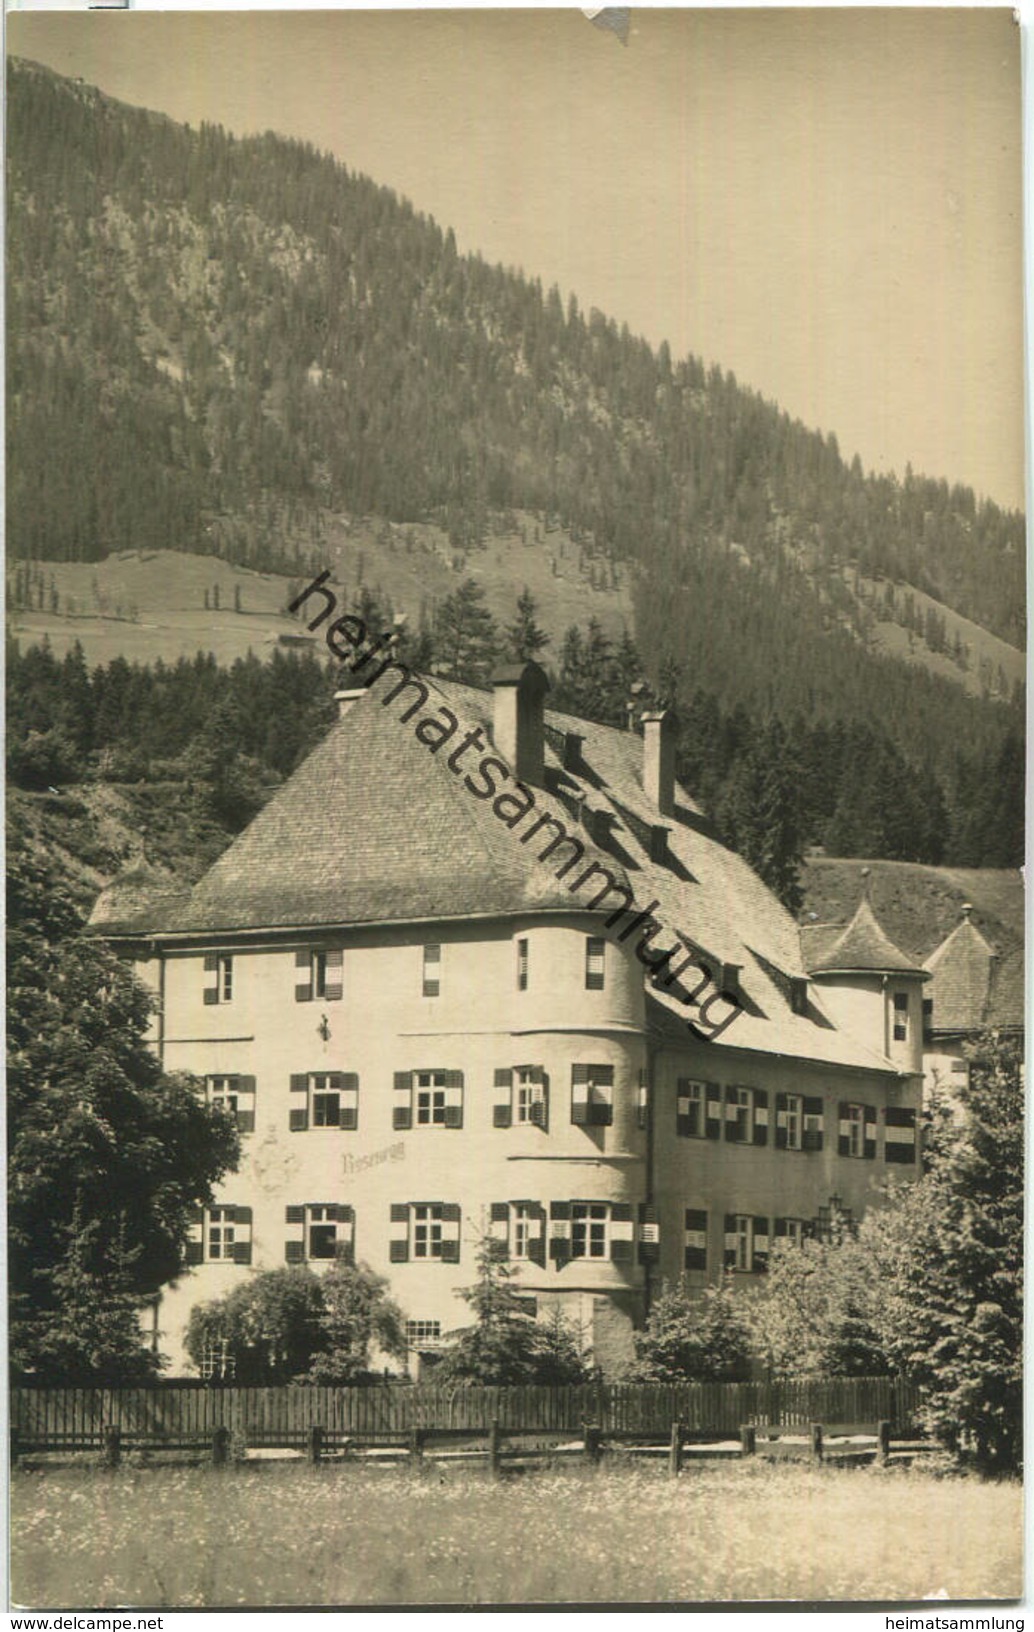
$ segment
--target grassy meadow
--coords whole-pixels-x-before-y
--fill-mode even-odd
[[[14,1603],[27,1608],[144,1606],[159,1608],[384,1604],[1010,1598],[1022,1592],[1021,1485],[987,1483],[900,1467],[851,1469],[757,1462],[692,1466],[674,1483],[661,1465],[545,1468],[491,1482],[485,1469],[430,1461],[419,1467],[281,1464],[228,1467],[16,1470],[11,1485],[11,1592]]]

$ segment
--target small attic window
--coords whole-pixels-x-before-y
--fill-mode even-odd
[[[581,762],[584,737],[577,733],[567,731],[563,733],[562,758],[562,765],[565,770],[575,770]]]
[[[790,1001],[791,1011],[796,1015],[803,1015],[807,1013],[808,995],[808,981],[801,977],[790,977]]]
[[[668,858],[668,839],[669,831],[667,827],[659,824],[652,824],[649,829],[649,850],[650,860],[655,863],[664,863]]]
[[[722,963],[720,967],[720,978],[718,983],[723,996],[734,999],[740,995],[740,978],[742,969],[742,965],[731,963]]]

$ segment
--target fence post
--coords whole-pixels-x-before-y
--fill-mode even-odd
[[[308,1438],[308,1461],[315,1465],[322,1461],[324,1440],[324,1428],[320,1425],[314,1425],[310,1427]]]
[[[103,1429],[103,1445],[105,1465],[111,1468],[119,1467],[121,1453],[121,1431],[117,1425],[109,1424]]]
[[[682,1460],[683,1423],[677,1418],[671,1425],[669,1456],[669,1470],[671,1477],[677,1478],[681,1472]]]
[[[213,1429],[211,1446],[212,1466],[224,1466],[228,1463],[230,1443],[230,1430],[224,1426],[220,1426]]]
[[[423,1431],[419,1428],[414,1428],[410,1431],[409,1438],[409,1448],[410,1454],[413,1459],[422,1459],[424,1448],[424,1436]]]
[[[823,1459],[823,1429],[821,1423],[812,1423],[810,1429],[810,1442],[812,1459],[820,1463]]]
[[[584,1429],[584,1448],[587,1459],[594,1464],[599,1462],[601,1454],[602,1429],[595,1425],[585,1424]]]
[[[741,1457],[753,1457],[756,1453],[756,1428],[754,1424],[741,1424],[740,1429]]]
[[[877,1425],[877,1450],[876,1459],[879,1464],[884,1465],[888,1462],[890,1451],[891,1423],[887,1420],[881,1420]]]
[[[498,1419],[493,1419],[490,1425],[488,1442],[489,1450],[489,1464],[491,1473],[495,1478],[499,1475],[501,1463],[501,1440],[500,1425]]]

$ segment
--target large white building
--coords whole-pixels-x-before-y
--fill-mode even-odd
[[[604,1370],[615,1370],[631,1352],[631,1334],[664,1279],[714,1280],[725,1266],[745,1278],[763,1271],[772,1242],[821,1229],[835,1207],[858,1217],[877,1197],[888,1167],[913,1173],[922,1079],[922,1000],[925,975],[891,946],[864,904],[852,925],[807,968],[797,925],[741,858],[720,844],[691,796],[674,781],[671,719],[646,715],[641,736],[546,711],[543,672],[534,664],[500,671],[488,692],[387,668],[368,689],[340,694],[341,717],[329,735],[186,897],[113,886],[98,900],[93,926],[134,960],[158,999],[153,1042],[166,1069],[196,1074],[208,1095],[236,1108],[244,1158],[195,1228],[188,1272],[163,1296],[156,1316],[160,1347],[183,1370],[182,1334],[190,1309],[259,1269],[287,1263],[322,1264],[343,1250],[388,1276],[418,1352],[464,1321],[476,1245],[486,1233],[504,1241],[540,1316],[557,1303],[581,1326]]]

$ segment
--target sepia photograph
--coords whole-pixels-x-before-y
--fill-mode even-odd
[[[6,17],[6,905],[10,1605],[32,1611],[936,1606],[941,1626],[1022,1629],[1026,578],[1021,29],[1011,9],[339,9],[13,11]]]

